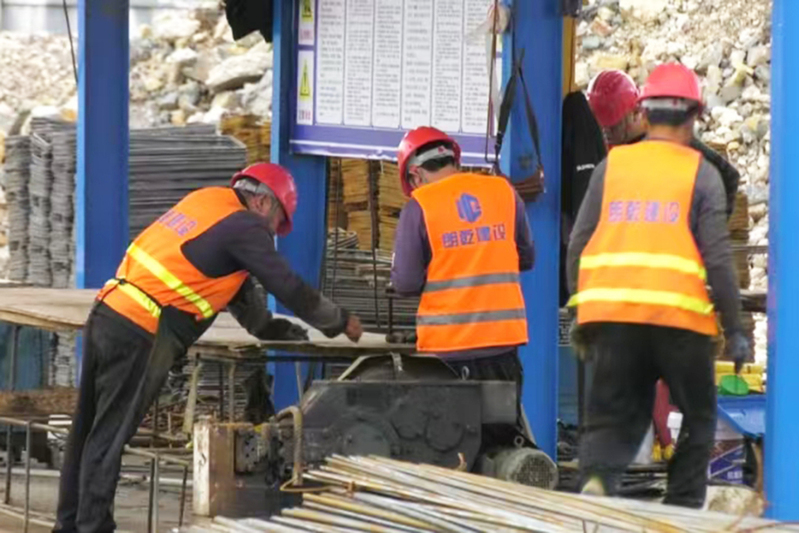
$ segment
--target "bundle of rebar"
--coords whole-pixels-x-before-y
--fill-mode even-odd
[[[337,229],[330,232],[328,237],[323,290],[324,294],[338,304],[357,314],[361,319],[366,330],[370,332],[388,333],[389,299],[385,290],[390,280],[391,258],[387,252],[377,250],[373,256],[371,251],[359,250],[357,238],[354,232]],[[415,326],[415,313],[418,306],[418,298],[395,298],[393,302],[392,318],[392,330],[413,330]]]
[[[28,232],[30,204],[28,188],[28,184],[30,177],[30,138],[23,136],[13,136],[7,138],[5,142],[5,192],[8,205],[9,231],[9,279],[15,281],[25,281],[27,277],[28,265],[28,245],[29,241]]]
[[[199,188],[213,186],[226,186],[234,174],[245,166],[247,158],[245,146],[234,138],[216,135],[213,131],[201,126],[182,128],[159,128],[147,130],[132,130],[130,138],[129,167],[129,227],[131,240],[187,194]]]
[[[76,135],[74,130],[70,131],[59,132],[52,135],[52,174],[53,178],[50,199],[50,226],[51,230],[50,249],[50,259],[52,279],[52,286],[56,288],[66,288],[74,286],[74,262],[75,248],[73,236],[74,231],[76,155]]]
[[[377,457],[348,457],[334,456],[321,468],[304,475],[302,487],[306,489],[301,507],[287,509],[267,521],[256,519],[233,520],[218,516],[209,527],[194,525],[187,531],[272,532],[307,531],[434,532],[438,533],[505,532],[578,533],[597,531],[666,533],[767,530],[772,531],[799,531],[799,526],[791,526],[754,518],[744,518],[638,501],[582,496],[538,489],[429,465],[418,465]]]

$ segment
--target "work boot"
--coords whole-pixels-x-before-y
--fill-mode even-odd
[[[606,490],[602,481],[598,476],[592,476],[588,481],[583,487],[580,493],[584,495],[599,496],[607,496]]]

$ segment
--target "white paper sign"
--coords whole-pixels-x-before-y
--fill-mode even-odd
[[[337,125],[343,123],[345,54],[345,12],[346,4],[345,0],[318,0],[318,10],[317,14],[319,26],[318,32],[317,55],[318,59],[317,86],[318,93],[317,102],[316,121],[321,124]]]
[[[429,124],[453,134],[485,135],[488,117],[489,85],[485,36],[469,36],[486,21],[494,0],[309,0],[300,0],[300,44],[315,41],[315,62],[311,60],[309,73],[316,78],[310,87],[317,92],[309,108],[298,104],[298,114],[311,108],[317,125],[407,129]]]

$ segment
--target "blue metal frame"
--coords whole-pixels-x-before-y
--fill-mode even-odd
[[[513,35],[506,38],[504,44],[503,72],[507,75],[511,68],[511,52],[514,40],[517,55],[525,49],[523,69],[533,105],[537,114],[545,175],[546,191],[536,202],[526,205],[536,247],[535,268],[522,276],[522,288],[526,303],[529,326],[529,343],[519,351],[524,370],[523,404],[539,447],[551,457],[556,457],[557,442],[558,390],[558,315],[559,293],[561,122],[562,94],[562,43],[563,19],[557,12],[557,2],[549,0],[517,0],[513,6]],[[503,169],[515,182],[529,177],[534,169],[535,161],[530,159],[532,144],[522,102],[517,95],[502,155]]]
[[[77,288],[99,288],[113,275],[124,254],[128,239],[128,154],[129,142],[128,119],[129,81],[129,0],[79,0],[79,74],[79,117],[77,130],[76,231],[75,256],[76,282]],[[82,345],[82,337],[78,335],[76,346],[77,373],[76,380],[80,380]]]
[[[113,275],[125,252],[128,240],[128,157],[129,5],[129,0],[79,0],[79,106],[76,202],[76,275],[78,288],[99,288]]]
[[[295,32],[298,3],[293,0],[274,0],[273,52],[274,57],[271,160],[289,169],[297,185],[299,200],[293,231],[289,236],[278,239],[278,250],[289,262],[292,268],[310,285],[319,288],[324,246],[326,237],[326,159],[321,157],[297,156],[290,153],[289,139],[295,111],[294,96],[296,87],[295,64],[297,56]],[[274,402],[278,409],[296,403],[297,395],[294,364],[277,363],[274,368],[275,383]],[[290,314],[289,310],[277,302],[277,312]]]
[[[796,384],[799,377],[799,337],[796,333],[796,326],[799,321],[799,301],[796,297],[799,292],[799,249],[796,245],[796,231],[799,226],[799,211],[796,207],[799,196],[799,182],[796,178],[793,159],[799,151],[799,101],[796,97],[799,86],[799,74],[796,70],[794,53],[799,49],[799,3],[794,0],[773,0],[772,97],[772,129],[770,197],[768,320],[768,383],[765,448],[765,490],[771,505],[768,509],[769,516],[782,520],[799,520],[799,490],[795,487],[799,475],[799,459],[796,452],[796,444],[799,440],[799,424],[795,419],[796,406],[799,401],[799,393]]]

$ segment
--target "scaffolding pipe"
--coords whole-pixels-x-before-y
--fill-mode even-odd
[[[12,425],[8,424],[6,430],[6,477],[4,503],[8,506],[11,502],[11,472],[14,460],[13,454],[12,433]],[[19,326],[13,326],[11,334],[11,351],[9,377],[9,391],[14,391],[16,378],[16,369],[18,342]]]
[[[29,421],[26,426],[26,448],[25,471],[25,488],[24,511],[24,533],[28,533],[29,529],[30,511],[30,481],[31,477],[30,473],[31,469],[32,443],[32,422]]]
[[[125,453],[152,459],[156,459],[166,464],[173,464],[186,467],[192,465],[190,461],[167,455],[160,455],[126,445],[124,449]],[[67,429],[39,423],[31,422],[30,424],[33,429],[41,430],[64,435],[70,433]],[[0,423],[6,424],[10,426],[24,427],[28,425],[28,421],[7,417],[0,417]]]

